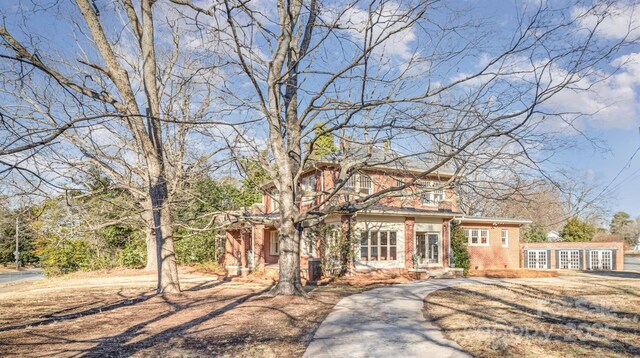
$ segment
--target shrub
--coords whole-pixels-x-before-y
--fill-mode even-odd
[[[528,225],[522,228],[522,234],[523,242],[543,242],[547,241],[547,235],[544,229],[538,225],[534,224],[532,225]]]
[[[195,263],[214,262],[216,259],[216,238],[215,232],[205,234],[181,237],[176,237],[175,247],[176,255],[176,259],[178,263],[186,263],[191,264]]]
[[[127,241],[124,247],[120,253],[119,260],[120,265],[129,268],[142,268],[146,266],[146,244],[145,240],[138,235],[134,235]]]
[[[47,276],[55,276],[81,270],[87,270],[91,268],[91,258],[92,254],[89,242],[85,240],[75,240],[59,238],[41,238],[36,241],[36,251],[40,258],[41,265],[44,271]]]
[[[463,269],[464,275],[468,274],[470,266],[470,259],[467,246],[468,246],[468,239],[465,234],[463,229],[458,223],[452,222],[451,227],[451,243],[453,254],[454,267]]]
[[[562,230],[561,236],[564,241],[578,242],[591,241],[596,232],[596,228],[592,225],[577,218],[571,218]]]

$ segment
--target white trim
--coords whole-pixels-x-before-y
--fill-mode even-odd
[[[529,224],[533,222],[531,220],[521,219],[502,218],[482,217],[467,217],[463,216],[455,219],[463,223],[482,223],[503,224]]]
[[[549,267],[549,262],[550,258],[547,250],[541,250],[536,249],[532,250],[527,250],[527,268],[532,269],[548,269]],[[536,263],[535,267],[532,267],[531,264],[530,255],[531,253],[535,253],[536,259]],[[541,265],[541,259],[540,261],[541,255],[539,255],[543,253],[544,253],[544,265]]]
[[[581,269],[580,264],[581,261],[580,256],[580,250],[572,249],[559,249],[557,256],[558,261],[556,265],[560,269],[579,270]],[[566,253],[567,267],[563,267],[563,253]],[[577,254],[577,264],[575,265],[573,254]]]
[[[490,246],[490,231],[489,229],[481,228],[464,228],[466,237],[467,235],[468,242],[468,246],[477,246],[486,247]],[[479,231],[477,236],[478,242],[473,244],[472,239],[472,235],[471,231]],[[482,243],[481,241],[482,235],[482,231],[486,231],[486,243]]]
[[[501,229],[501,235],[502,247],[504,248],[508,248],[509,246],[509,233],[508,229]],[[505,238],[506,238],[506,242],[505,243]],[[506,233],[506,237],[505,236]]]
[[[270,232],[270,240],[269,251],[271,256],[278,256],[280,251],[279,248],[279,244],[278,239],[277,230],[273,230],[271,231]]]

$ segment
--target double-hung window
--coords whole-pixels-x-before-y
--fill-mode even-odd
[[[371,195],[373,192],[373,183],[371,178],[366,175],[357,174],[351,176],[348,180],[345,185],[345,189],[346,189],[360,195]]]
[[[489,234],[489,230],[483,229],[465,229],[465,233],[468,239],[468,244],[471,246],[488,246],[490,241]]]
[[[302,200],[303,204],[311,204],[313,201],[314,193],[316,190],[316,178],[313,174],[308,176],[301,179],[301,187],[304,193]]]
[[[434,205],[445,199],[445,195],[443,187],[439,187],[439,183],[432,181],[420,181],[420,190],[423,191],[420,196],[422,205]]]
[[[397,260],[397,233],[393,231],[366,231],[361,233],[360,252],[360,261],[390,261]]]
[[[279,255],[280,251],[279,244],[278,235],[276,230],[274,230],[270,232],[270,245],[269,252],[270,250],[270,255]]]
[[[502,247],[506,247],[505,248],[509,246],[509,231],[504,229],[501,231]]]

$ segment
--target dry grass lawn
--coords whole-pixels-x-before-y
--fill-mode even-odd
[[[309,294],[310,298],[270,297],[265,294],[270,287],[253,283],[221,282],[193,274],[182,274],[181,283],[184,293],[165,296],[153,294],[153,276],[130,272],[120,272],[115,275],[86,273],[65,278],[11,286],[0,289],[0,356],[78,356],[176,356],[277,357],[300,356],[304,351],[314,332],[338,300],[345,296],[363,290],[340,287],[327,287],[314,290]]]
[[[444,330],[446,336],[460,344],[463,348],[474,356],[487,357],[523,356],[534,357],[576,357],[580,356],[625,357],[640,356],[640,279],[628,279],[601,277],[562,277],[553,279],[523,280],[506,283],[497,281],[489,284],[467,284],[434,292],[425,298],[425,310],[428,317]]]

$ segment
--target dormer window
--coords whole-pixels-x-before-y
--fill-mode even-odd
[[[356,175],[351,176],[348,180],[345,185],[345,189],[354,193],[367,196],[373,194],[373,184],[372,180],[369,176],[365,175],[356,174]]]
[[[421,188],[419,189],[424,192],[420,194],[421,200],[421,205],[437,205],[441,201],[445,200],[445,195],[443,187],[438,187],[440,183],[432,181],[421,181],[420,184]]]

